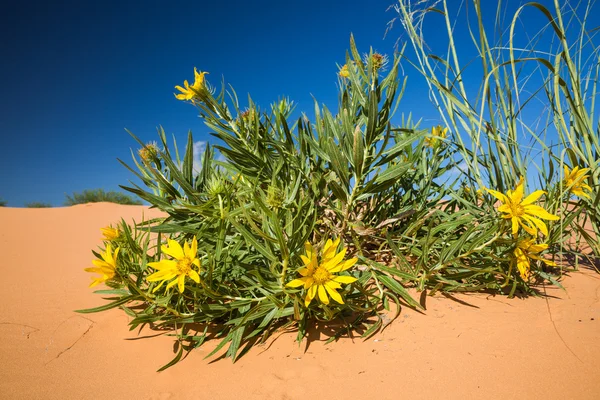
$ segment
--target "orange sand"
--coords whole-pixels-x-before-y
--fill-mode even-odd
[[[328,345],[324,344],[325,335],[315,330],[308,347],[294,342],[295,333],[283,334],[267,346],[257,347],[233,365],[229,359],[212,362],[203,359],[216,344],[194,351],[181,363],[161,373],[154,371],[173,357],[173,339],[151,330],[129,332],[127,324],[129,317],[119,310],[87,315],[77,314],[72,310],[102,305],[104,301],[89,288],[90,275],[82,270],[91,264],[91,250],[101,243],[99,228],[124,217],[127,221],[160,214],[144,207],[96,204],[54,209],[24,209],[0,208],[0,234],[2,298],[0,305],[0,399],[340,399],[461,398],[504,399],[521,398],[544,399],[600,399],[600,275],[584,268],[563,280],[568,293],[555,288],[547,287],[548,298],[511,299],[477,294],[428,298],[426,316],[404,308],[400,317],[382,333],[366,341],[345,338]]]

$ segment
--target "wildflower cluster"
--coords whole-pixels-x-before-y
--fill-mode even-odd
[[[294,327],[302,341],[312,321],[343,322],[344,327],[332,335],[332,340],[354,329],[366,338],[383,329],[391,319],[385,314],[399,312],[401,307],[422,308],[406,288],[436,292],[492,290],[531,291],[531,275],[553,282],[552,276],[537,267],[538,262],[553,266],[546,253],[554,253],[556,230],[551,222],[558,220],[555,188],[549,191],[542,206],[536,204],[546,192],[537,191],[525,197],[523,178],[508,192],[476,189],[474,178],[458,182],[459,189],[447,178],[463,163],[447,127],[421,128],[408,117],[397,127],[391,120],[402,92],[398,76],[399,54],[393,60],[372,51],[363,58],[351,39],[349,55],[338,73],[341,80],[338,112],[316,105],[314,122],[304,115],[296,121],[291,120],[294,103],[284,98],[264,110],[251,101],[242,107],[233,89],[208,90],[207,73],[194,70],[194,83],[176,87],[176,98],[193,105],[219,142],[213,147],[207,144],[200,167],[194,163],[194,140],[190,132],[184,151],[171,151],[163,128],[159,129],[159,144],[145,144],[132,134],[142,148],[133,160],[145,188],[134,186],[125,188],[164,212],[164,217],[130,226],[124,223],[102,229],[104,248],[86,271],[99,274],[92,283],[110,285],[110,303],[83,312],[97,312],[120,306],[131,318],[131,329],[146,324],[176,328],[179,352],[167,367],[181,360],[183,349],[199,348],[207,339],[219,337],[221,342],[210,355],[228,346],[226,355],[234,360],[257,343],[263,342],[277,330]],[[572,170],[564,184],[567,191],[577,195],[586,195],[585,170]],[[221,154],[216,162],[215,149]]]

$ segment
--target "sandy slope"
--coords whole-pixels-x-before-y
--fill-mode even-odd
[[[87,287],[91,276],[82,269],[90,265],[92,248],[100,244],[99,228],[120,218],[141,220],[142,211],[148,216],[158,214],[143,207],[97,204],[54,209],[22,209],[0,208],[0,234],[2,298],[0,305],[0,399],[314,399],[487,398],[600,399],[600,276],[588,270],[572,274],[563,281],[569,293],[548,287],[549,298],[510,299],[480,295],[461,295],[455,301],[442,297],[428,298],[426,316],[407,310],[383,333],[367,341],[345,339],[325,346],[317,329],[308,348],[293,343],[294,334],[283,334],[268,346],[255,348],[234,365],[228,359],[209,363],[203,359],[212,346],[191,353],[183,362],[162,373],[154,372],[158,367],[172,358],[172,339],[154,331],[128,332],[128,317],[120,310],[88,315],[75,314],[72,310],[100,305],[103,301]]]

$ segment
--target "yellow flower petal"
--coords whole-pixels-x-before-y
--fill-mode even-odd
[[[331,271],[331,269],[336,267],[341,261],[344,257],[346,252],[346,250],[344,247],[342,250],[333,257],[322,263],[323,268],[324,268]]]
[[[303,286],[305,283],[307,278],[306,277],[302,277],[304,278],[295,279],[291,281],[286,284],[287,287],[291,287],[293,288]]]
[[[344,304],[344,302],[340,294],[334,289],[329,286],[325,286],[326,291],[333,300],[340,304]]]
[[[509,201],[509,200],[505,195],[500,192],[494,190],[488,189],[486,189],[488,193],[504,203],[508,203]]]
[[[304,289],[307,289],[313,285],[314,285],[314,280],[311,276],[305,278],[306,280],[304,285]]]
[[[512,211],[509,204],[503,204],[498,207],[498,211],[503,212],[509,214],[513,213],[512,212]]]
[[[308,307],[310,303],[315,296],[317,291],[317,287],[315,284],[308,289],[307,294],[305,300],[305,306]]]
[[[198,273],[194,270],[190,270],[190,273],[189,271],[188,275],[194,282],[199,283],[200,283],[200,278]]]
[[[522,218],[527,221],[531,222],[532,223],[547,237],[548,233],[547,225],[542,221],[537,218],[526,215],[525,214]],[[537,233],[534,228],[533,230],[527,232],[531,234],[534,235]]]
[[[527,217],[524,214],[519,221],[520,225],[522,226],[525,231],[531,235],[537,235],[537,230],[536,226],[530,221],[534,218]],[[544,223],[543,231],[541,232],[546,232],[545,235],[547,235],[547,229]]]
[[[183,292],[185,288],[184,284],[185,280],[185,275],[179,275],[178,280],[178,288],[180,293],[184,293]]]
[[[531,204],[539,199],[542,195],[546,194],[546,192],[542,190],[537,190],[529,195],[522,201],[521,205],[525,206]]]
[[[160,270],[148,276],[146,279],[149,282],[151,282],[163,280],[169,280],[177,276],[177,274],[171,270]]]
[[[177,263],[176,261],[172,260],[162,260],[158,262],[149,262],[146,264],[154,269],[160,270],[171,269],[176,269]]]
[[[512,217],[511,220],[511,228],[512,234],[516,236],[518,232],[519,224],[519,218],[517,217]]]
[[[174,286],[178,283],[178,279],[176,278],[174,279],[167,284],[166,289],[167,290]]]
[[[300,256],[300,257],[304,264],[306,265],[310,264],[311,260],[307,256],[303,255]]]
[[[326,288],[339,289],[341,288],[341,285],[333,280],[329,280],[331,281],[328,281],[323,284]]]
[[[340,238],[338,238],[334,241],[330,240],[332,239],[327,240],[327,241],[324,247],[323,254],[323,262],[326,262],[331,259],[335,256],[335,253],[340,242]]]
[[[341,263],[336,266],[328,270],[331,272],[341,272],[346,270],[353,266],[358,260],[358,258],[352,258]]]
[[[548,220],[559,220],[560,218],[561,217],[548,213],[546,210],[539,206],[535,205],[528,205],[524,206],[524,212],[528,214],[532,215],[536,217]]]
[[[154,293],[159,290],[166,281],[167,280],[162,280],[159,285],[152,290],[152,293]]]
[[[325,288],[323,285],[319,285],[317,286],[318,290],[318,293],[319,299],[322,303],[328,305],[329,303],[329,299]]]
[[[181,246],[177,241],[169,239],[168,242],[168,246],[163,245],[161,248],[162,252],[178,260],[179,260],[185,257],[185,255]]]
[[[521,177],[513,193],[509,191],[510,195],[508,196],[513,203],[521,203],[522,199],[523,199],[524,189],[524,179],[525,178]]]
[[[92,283],[88,286],[91,288],[105,281],[101,278],[92,278]]]

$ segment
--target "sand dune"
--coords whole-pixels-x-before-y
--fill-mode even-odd
[[[0,208],[0,232],[2,299],[0,306],[0,399],[338,399],[461,398],[510,399],[514,398],[551,399],[600,399],[600,275],[585,268],[563,279],[567,292],[548,286],[546,298],[511,299],[477,294],[428,298],[426,316],[404,308],[399,318],[382,333],[366,341],[346,338],[328,345],[324,344],[325,336],[315,329],[308,347],[294,343],[294,333],[281,335],[267,346],[257,347],[233,365],[230,360],[203,360],[214,345],[194,351],[181,363],[161,373],[154,371],[173,357],[173,339],[151,329],[129,332],[127,324],[129,317],[119,310],[87,315],[77,314],[73,310],[101,305],[104,301],[89,288],[90,274],[82,270],[91,264],[91,249],[101,244],[99,228],[122,218],[141,220],[142,214],[155,217],[159,212],[142,207],[98,203],[67,208],[39,209]]]

